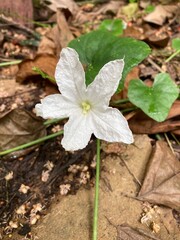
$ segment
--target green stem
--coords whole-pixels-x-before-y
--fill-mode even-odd
[[[0,63],[0,67],[11,65],[18,64],[22,62],[22,60],[13,60],[15,61],[4,62]]]
[[[52,119],[46,120],[43,124],[46,126],[48,126],[59,122],[65,119],[66,118],[62,118],[60,119]]]
[[[162,140],[162,138],[159,134],[155,134],[155,135],[157,139],[158,140]]]
[[[180,53],[180,49],[178,50],[171,55],[170,57],[165,60],[166,64],[168,62],[173,58]]]
[[[121,100],[113,101],[112,104],[115,105],[129,102],[129,99],[119,99]]]
[[[13,148],[0,152],[0,156],[2,156],[10,153],[16,151],[21,150],[25,148],[30,147],[34,145],[38,144],[47,140],[58,136],[62,134],[63,134],[63,130],[60,131],[56,133],[51,134],[46,136],[33,141],[29,142],[25,144],[23,144]]]
[[[99,196],[99,187],[100,171],[100,141],[101,140],[97,139],[97,151],[96,155],[97,153],[96,160],[96,174],[95,191],[94,208],[93,226],[93,240],[97,240],[98,232],[98,212]]]
[[[129,108],[121,110],[122,113],[133,111],[139,109],[136,107],[132,107],[130,108]]]

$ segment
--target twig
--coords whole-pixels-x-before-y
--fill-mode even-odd
[[[52,138],[54,138],[58,136],[63,134],[63,130],[60,131],[56,133],[51,134],[46,136],[33,141],[29,142],[25,144],[23,144],[13,148],[0,152],[0,156],[3,156],[12,152],[24,149],[25,148],[38,144]]]
[[[164,135],[169,146],[173,154],[175,154],[174,150],[168,137],[166,133],[164,133]]]
[[[172,132],[171,134],[172,136],[177,143],[179,146],[180,144],[180,142]]]
[[[136,178],[136,177],[131,171],[126,162],[121,158],[122,163],[123,162],[131,176],[133,177],[136,182],[136,184],[137,182],[140,187],[142,186],[142,185],[138,178]]]
[[[147,59],[147,60],[150,64],[154,66],[158,71],[164,73],[163,69],[156,64],[149,56]]]

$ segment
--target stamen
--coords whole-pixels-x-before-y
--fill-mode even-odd
[[[83,101],[81,105],[83,114],[87,114],[91,108],[91,106],[89,102],[88,101],[84,101],[84,103]]]

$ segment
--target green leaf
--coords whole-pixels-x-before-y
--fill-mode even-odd
[[[121,10],[123,14],[125,14],[128,18],[129,20],[133,18],[135,15],[138,9],[138,4],[135,2],[130,2],[132,3],[127,4],[129,5],[123,6]]]
[[[141,80],[131,80],[128,89],[128,97],[131,102],[138,107],[150,117],[155,120],[159,122],[164,121],[168,115],[170,109],[174,101],[175,101],[179,94],[179,92],[178,88],[167,73],[161,73],[157,75],[156,76],[152,87],[149,87],[144,84]]]
[[[155,10],[155,6],[151,5],[149,5],[143,10],[145,10],[145,14],[146,12],[147,14],[153,12]]]
[[[110,32],[115,36],[117,36],[122,35],[123,31],[123,21],[120,19],[107,19],[103,21],[102,22],[99,27],[100,30],[106,30]]]
[[[180,38],[176,38],[172,40],[172,46],[174,49],[178,51],[179,49],[180,51]]]
[[[73,40],[69,43],[69,47],[73,48],[79,53],[81,63],[85,66],[86,80],[86,85],[90,84],[98,73],[101,68],[108,62],[116,59],[120,59],[124,58],[125,64],[124,70],[123,72],[122,79],[118,88],[118,90],[122,89],[123,87],[124,80],[127,74],[132,68],[138,64],[149,55],[150,51],[149,47],[146,43],[130,38],[119,38],[114,36],[110,33],[106,31],[99,30],[97,31],[93,31],[78,38]]]

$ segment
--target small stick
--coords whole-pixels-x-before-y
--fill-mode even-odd
[[[173,149],[170,141],[166,133],[164,133],[164,135],[169,146],[173,154],[175,154],[174,149]]]
[[[160,72],[164,73],[164,72],[161,67],[158,66],[151,58],[147,58],[147,61],[152,65]]]

